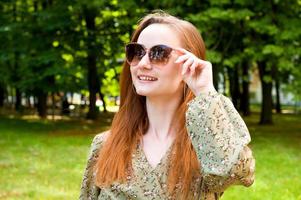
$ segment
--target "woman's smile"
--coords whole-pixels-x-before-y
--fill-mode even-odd
[[[144,82],[147,81],[145,82],[149,82],[152,81],[150,82],[158,80],[158,78],[152,76],[146,75],[139,75],[137,76],[139,80]]]

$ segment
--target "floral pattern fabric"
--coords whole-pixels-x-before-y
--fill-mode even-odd
[[[202,177],[195,180],[193,184],[192,192],[194,197],[193,199],[214,200],[219,198],[227,187],[234,184],[249,186],[254,182],[255,160],[250,149],[247,145],[251,140],[248,130],[245,124],[229,99],[215,91],[206,94],[202,94],[194,99],[188,104],[188,108],[186,114],[186,126],[200,163]],[[154,168],[149,164],[141,147],[138,143],[136,150],[132,156],[133,175],[127,177],[127,183],[113,183],[110,187],[104,188],[97,187],[94,182],[95,175],[94,168],[98,157],[98,153],[105,141],[102,134],[97,134],[93,140],[90,153],[84,174],[81,187],[80,200],[161,200],[176,199],[176,197],[169,196],[167,192],[167,178],[168,172],[172,165],[169,161],[173,152],[173,145],[172,144],[158,165]]]

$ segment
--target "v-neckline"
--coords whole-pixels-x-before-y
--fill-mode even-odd
[[[164,154],[161,158],[159,162],[153,167],[149,162],[143,149],[141,143],[138,143],[138,150],[144,161],[151,170],[152,171],[156,171],[164,162],[169,155],[172,148],[174,144],[174,141],[173,141],[168,148]]]

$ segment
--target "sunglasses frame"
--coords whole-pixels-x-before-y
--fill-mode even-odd
[[[143,57],[147,54],[150,62],[152,64],[158,65],[162,65],[166,64],[169,60],[171,53],[175,49],[167,45],[162,44],[158,44],[151,47],[152,48],[146,48],[143,44],[135,43],[137,42],[132,42],[127,44],[126,44],[125,48],[126,58],[127,63],[131,66],[137,66]],[[129,55],[128,56],[128,51],[129,45],[136,45],[143,48],[141,49],[145,50],[139,59],[136,64],[132,64],[134,63],[128,59]],[[151,50],[157,47],[159,47],[165,50],[165,54],[167,49],[168,50],[167,55],[166,55],[160,59],[164,59],[162,60],[157,60],[152,57],[151,56],[150,52],[153,51]],[[134,55],[133,58],[135,57]]]

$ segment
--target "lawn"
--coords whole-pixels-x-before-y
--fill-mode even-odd
[[[24,119],[17,117],[7,117],[1,116],[0,122],[0,199],[46,199],[78,199],[81,178],[85,165],[90,143],[93,135],[109,128],[111,116],[103,116],[101,120],[94,122],[89,121],[65,120],[54,121],[48,120]],[[223,200],[247,199],[254,200],[301,200],[301,115],[274,115],[274,126],[261,126],[257,125],[258,115],[254,115],[245,119],[252,135],[252,146],[256,160],[256,182],[249,188],[238,186],[232,187],[226,191]]]

